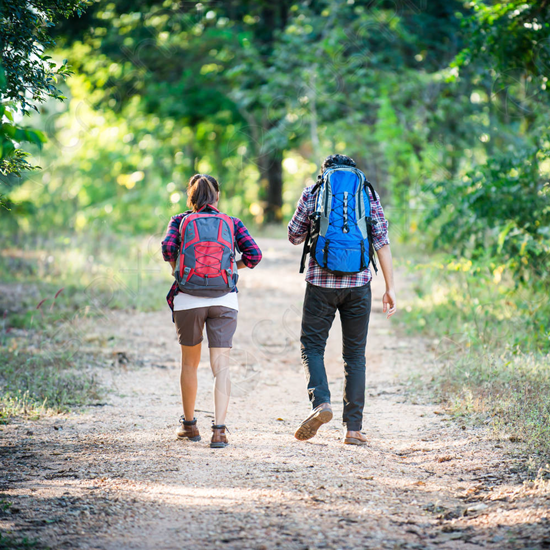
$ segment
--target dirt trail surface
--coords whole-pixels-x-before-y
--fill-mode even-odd
[[[204,439],[197,443],[177,441],[174,434],[181,411],[179,388],[179,350],[168,310],[155,313],[111,312],[103,319],[87,322],[85,346],[99,347],[117,363],[99,373],[110,390],[103,404],[70,415],[45,418],[37,422],[16,421],[1,428],[1,497],[14,504],[0,515],[0,527],[35,539],[52,548],[113,549],[261,549],[479,548],[550,548],[547,487],[523,482],[509,457],[510,444],[491,442],[485,431],[454,423],[435,405],[416,403],[405,384],[408,374],[426,371],[435,360],[428,341],[400,336],[381,312],[382,276],[376,278],[367,355],[368,381],[364,428],[371,442],[366,448],[342,445],[342,374],[340,326],[337,318],[325,353],[336,417],[308,442],[295,441],[292,433],[309,410],[299,352],[300,311],[305,284],[297,272],[300,250],[278,240],[263,240],[264,260],[258,269],[241,274],[240,313],[232,364],[233,395],[228,418],[230,447],[220,450],[209,449],[212,402],[212,380],[205,347],[199,372],[198,421]]]

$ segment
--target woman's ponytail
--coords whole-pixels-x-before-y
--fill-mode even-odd
[[[219,185],[215,178],[211,176],[202,174],[195,174],[189,181],[187,189],[187,206],[196,212],[202,209],[204,206],[214,204],[218,199]]]

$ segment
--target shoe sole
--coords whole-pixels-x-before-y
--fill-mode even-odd
[[[369,442],[361,440],[357,438],[346,437],[344,440],[344,444],[360,446],[365,446]]]
[[[221,443],[210,443],[210,447],[213,448],[224,448],[228,446],[229,445],[228,443],[224,443],[220,442]]]
[[[182,440],[186,440],[190,441],[195,442],[201,441],[201,436],[188,437],[182,436],[177,435],[177,439]]]
[[[303,441],[311,439],[316,435],[319,428],[324,424],[329,422],[333,417],[333,413],[330,409],[325,409],[320,411],[310,418],[306,419],[297,430],[294,435],[296,439]]]

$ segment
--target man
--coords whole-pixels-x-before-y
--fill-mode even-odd
[[[312,250],[306,276],[307,286],[304,300],[301,333],[301,355],[306,375],[308,392],[313,412],[299,427],[295,434],[296,439],[305,440],[313,437],[321,425],[331,420],[333,415],[330,400],[330,394],[324,361],[324,353],[329,332],[337,309],[340,313],[343,339],[343,355],[345,374],[343,419],[346,429],[344,444],[365,445],[368,439],[361,433],[365,394],[365,351],[371,305],[371,271],[369,267],[369,255],[364,246],[370,246],[371,253],[375,249],[385,278],[386,290],[383,297],[383,309],[389,319],[396,311],[392,259],[388,234],[388,227],[379,198],[351,158],[344,155],[330,155],[323,163],[319,183],[305,188],[293,217],[288,226],[289,241],[296,245],[304,242],[311,232],[319,238],[312,240]],[[360,244],[361,253],[356,245],[345,249],[346,238],[355,234],[366,238]],[[360,206],[366,204],[367,214],[370,202],[370,217],[361,213]],[[327,192],[326,187],[329,176],[336,184]],[[361,254],[356,266],[350,259],[354,254]],[[339,245],[344,248],[336,251],[330,249]],[[325,215],[324,225],[317,220]],[[348,262],[343,269],[337,263]],[[328,240],[328,227],[333,232]],[[371,226],[361,228],[360,222]],[[338,171],[338,179],[332,175]],[[322,200],[317,200],[322,192]]]

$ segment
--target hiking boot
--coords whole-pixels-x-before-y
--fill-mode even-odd
[[[225,433],[226,429],[226,425],[212,425],[212,430],[213,432],[210,445],[211,448],[222,448],[228,446],[229,444],[227,437]]]
[[[197,426],[197,421],[195,417],[192,421],[186,421],[183,415],[179,420],[180,426],[176,432],[178,439],[187,439],[190,441],[196,442],[202,440]]]
[[[297,440],[308,440],[315,436],[320,426],[328,422],[332,419],[333,415],[332,409],[330,403],[323,403],[314,409],[308,417],[301,424],[294,435]]]

